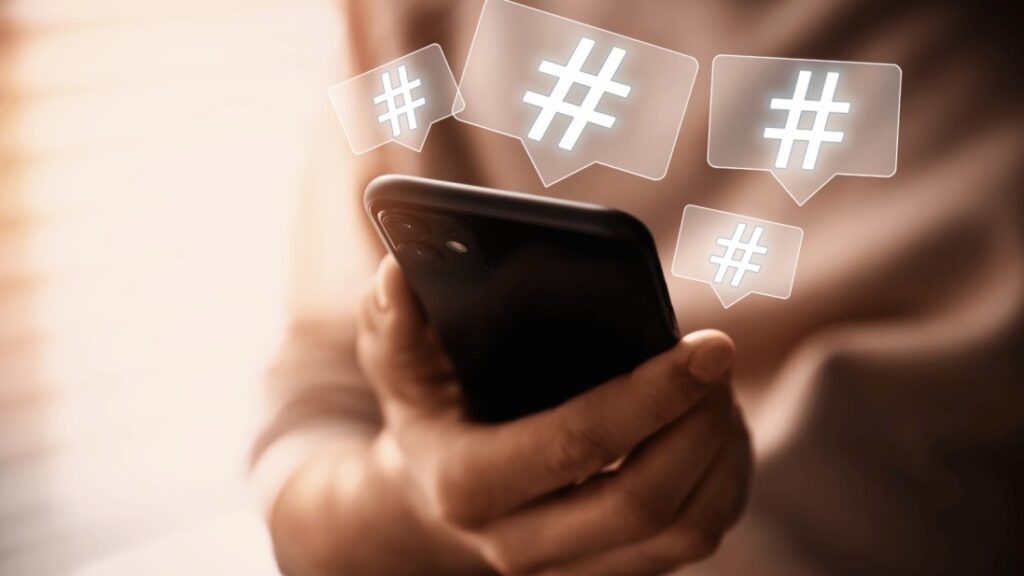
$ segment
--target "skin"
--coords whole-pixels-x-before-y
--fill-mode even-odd
[[[281,568],[292,575],[513,574],[612,576],[654,575],[708,557],[740,515],[748,489],[752,460],[749,438],[728,381],[735,348],[726,334],[708,330],[688,334],[671,350],[555,408],[500,425],[482,425],[466,420],[452,367],[425,322],[394,258],[387,256],[378,270],[374,287],[365,296],[359,320],[358,352],[362,368],[381,401],[385,424],[375,437],[341,436],[310,453],[279,494],[271,518],[271,530]]]

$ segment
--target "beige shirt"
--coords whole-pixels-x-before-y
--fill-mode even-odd
[[[692,203],[802,227],[806,234],[790,300],[749,297],[726,311],[706,284],[667,278],[681,330],[715,327],[732,334],[739,348],[734,382],[754,436],[757,465],[748,512],[714,557],[687,574],[975,574],[999,572],[1024,562],[1013,523],[1024,516],[1024,367],[1021,360],[1024,305],[1024,115],[1021,110],[1021,76],[987,26],[1000,23],[930,7],[913,10],[884,2],[607,1],[527,2],[543,9],[694,56],[702,64],[667,177],[657,183],[596,165],[549,189],[543,188],[519,141],[449,119],[435,125],[421,155],[391,144],[357,159],[346,146],[339,126],[324,108],[322,156],[311,163],[310,193],[300,206],[295,274],[295,328],[270,381],[272,417],[256,453],[329,428],[370,435],[379,422],[375,403],[354,362],[352,309],[382,250],[361,209],[361,191],[373,175],[397,172],[598,203],[632,212],[651,229],[667,271],[684,205]],[[714,169],[705,162],[710,64],[718,53],[897,63],[904,70],[898,172],[892,179],[839,177],[799,208],[768,173]],[[459,77],[482,1],[375,1],[345,1],[344,78],[438,41]]]

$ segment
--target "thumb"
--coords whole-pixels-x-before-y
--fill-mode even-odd
[[[433,410],[457,401],[451,365],[427,323],[419,303],[405,280],[398,262],[389,254],[382,260],[372,284],[364,296],[359,320],[358,355],[363,372],[374,386],[384,405],[386,413],[399,409]]]

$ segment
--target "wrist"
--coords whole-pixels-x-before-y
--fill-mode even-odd
[[[403,462],[401,454],[390,435],[385,431],[378,435],[366,452],[366,468],[365,481],[372,486],[374,493],[390,502],[390,506],[365,500],[367,511],[389,510],[392,515],[387,519],[381,518],[380,530],[388,535],[386,545],[388,550],[405,559],[416,558],[416,562],[405,567],[407,571],[394,571],[387,574],[443,574],[447,576],[474,576],[494,573],[479,555],[465,544],[456,532],[433,517],[424,504],[416,482]]]
[[[490,574],[485,563],[457,541],[455,535],[419,512],[415,490],[399,463],[387,457],[386,438],[382,435],[370,442],[364,439],[357,445],[342,440],[311,450],[280,491],[270,513],[270,528],[276,555],[282,572],[291,576],[316,576],[322,574],[352,574],[389,576],[439,574],[448,576]]]

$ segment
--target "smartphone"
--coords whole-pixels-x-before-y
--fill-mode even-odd
[[[364,194],[365,208],[388,250],[395,255],[427,319],[455,367],[470,417],[480,421],[501,422],[551,407],[627,371],[673,346],[680,336],[652,236],[641,222],[626,213],[605,207],[406,176],[389,175],[374,179]]]

